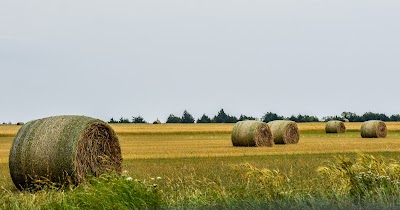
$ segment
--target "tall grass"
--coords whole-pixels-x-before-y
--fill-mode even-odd
[[[276,169],[259,168],[249,163],[228,166],[232,173],[226,173],[227,177],[217,176],[213,178],[202,176],[194,171],[176,178],[162,177],[150,177],[143,179],[131,177],[126,174],[121,177],[113,175],[103,175],[98,178],[92,178],[75,188],[67,188],[61,189],[51,188],[34,192],[21,192],[8,190],[3,187],[0,191],[0,208],[5,209],[201,209],[205,208],[226,209],[240,209],[244,208],[259,209],[319,209],[323,208],[336,209],[353,209],[368,208],[387,209],[400,208],[400,192],[399,188],[400,174],[400,163],[396,161],[370,155],[360,154],[354,159],[342,156],[338,156],[336,160],[327,163],[314,171],[322,181],[308,186],[298,185],[298,179],[304,178],[294,176],[292,172],[283,172]]]
[[[378,203],[388,207],[393,206],[399,206],[400,190],[400,165],[398,161],[394,160],[387,160],[382,157],[376,157],[371,155],[359,154],[356,160],[351,160],[350,158],[342,156],[338,156],[336,162],[331,162],[326,166],[318,168],[319,173],[326,181],[326,190],[325,194],[335,198],[350,197],[358,204],[369,203]]]
[[[143,182],[137,180],[133,180],[129,177],[124,176],[120,177],[113,175],[105,174],[97,178],[91,178],[86,182],[75,188],[65,188],[59,189],[50,187],[36,192],[25,191],[17,193],[5,189],[1,189],[0,208],[3,209],[155,209],[161,207],[161,199],[156,184]]]

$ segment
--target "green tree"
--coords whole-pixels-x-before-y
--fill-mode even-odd
[[[237,117],[228,115],[228,116],[225,121],[225,123],[234,123],[238,122],[238,121]]]
[[[171,113],[167,119],[166,123],[181,123],[181,118],[176,116],[172,114]]]
[[[214,115],[213,122],[218,123],[224,123],[226,120],[228,116],[227,115],[222,108],[215,117]]]
[[[195,120],[191,114],[190,114],[186,109],[183,113],[181,120],[181,123],[194,123],[195,121]]]
[[[275,113],[269,112],[268,112],[262,117],[262,121],[267,123],[271,121],[278,120],[282,120],[284,119],[283,116],[280,116]]]
[[[319,122],[319,120],[316,116],[302,115],[300,114],[296,117],[293,115],[288,119],[296,122]]]
[[[390,119],[389,117],[384,114],[380,113],[367,112],[362,115],[362,121],[375,120],[389,121]]]
[[[251,116],[247,116],[242,114],[239,118],[238,121],[251,120],[256,120],[256,118]]]
[[[394,114],[390,116],[390,121],[400,121],[400,115],[398,114]]]
[[[235,123],[239,120],[234,116],[231,116],[225,113],[223,109],[221,109],[216,116],[215,115],[212,121],[215,123]]]
[[[144,119],[144,118],[139,115],[140,116],[134,117],[132,117],[132,123],[147,123]]]
[[[355,113],[351,112],[342,112],[341,116],[344,118],[348,119],[351,122],[360,122],[364,121],[361,119],[363,118],[359,116]]]
[[[321,118],[324,120],[322,121],[328,122],[326,121],[337,120],[342,121],[345,119],[343,117],[335,115],[336,116],[329,116]]]
[[[108,123],[117,123],[119,122],[113,119],[115,118],[111,118]],[[3,124],[4,124],[4,123],[3,122]]]
[[[212,123],[212,121],[207,115],[203,114],[201,118],[197,119],[196,123]]]
[[[119,121],[117,122],[120,123],[130,123],[129,119],[121,117]]]

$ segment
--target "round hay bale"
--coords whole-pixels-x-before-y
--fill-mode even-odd
[[[360,130],[361,132],[361,137],[364,138],[385,138],[387,135],[387,130],[386,125],[383,121],[377,120],[371,120],[363,123]]]
[[[298,127],[296,123],[297,122],[286,120],[277,120],[268,122],[270,128],[274,138],[274,143],[277,144],[297,144],[299,141],[300,136],[299,135]]]
[[[22,126],[18,132],[13,142],[9,157],[9,166],[11,177],[15,185],[19,189],[35,189],[41,187],[49,182],[57,186],[61,186],[65,184],[76,185],[84,181],[88,174],[96,177],[105,172],[112,172],[121,173],[121,167],[122,159],[119,141],[113,129],[106,123],[100,120],[83,116],[55,116],[31,121]],[[41,184],[44,179],[47,183]]]
[[[16,126],[17,125],[24,125],[24,122],[17,122]]]
[[[325,129],[326,133],[344,133],[346,132],[346,128],[344,123],[341,121],[335,120],[331,120],[333,121],[328,121],[326,124]]]
[[[269,127],[267,123],[251,120],[241,121],[237,122],[233,128],[231,138],[233,146],[258,146],[256,147],[265,146],[271,147],[274,145],[273,138],[272,134]]]

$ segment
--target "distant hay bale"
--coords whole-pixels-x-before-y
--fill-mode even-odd
[[[326,133],[344,133],[346,132],[346,128],[344,123],[341,121],[335,120],[331,120],[333,121],[328,121],[326,124],[325,129]]]
[[[161,124],[161,121],[157,119],[157,120],[152,123],[154,124]]]
[[[233,128],[231,138],[233,146],[255,146],[259,147],[262,146],[266,146],[270,147],[274,145],[272,134],[269,127],[266,123],[252,120],[241,121],[237,122]]]
[[[24,125],[24,122],[17,122],[16,126],[17,125]]]
[[[385,138],[387,135],[387,130],[386,125],[383,121],[377,120],[371,120],[363,123],[360,130],[361,132],[361,137],[364,138]]]
[[[15,185],[19,189],[35,189],[41,187],[40,180],[45,180],[60,186],[67,183],[76,185],[84,181],[88,174],[96,177],[105,172],[112,172],[121,173],[121,165],[122,159],[119,141],[113,129],[106,123],[100,120],[83,116],[56,116],[30,121],[20,128],[13,142],[9,157],[9,166],[11,177]]]
[[[268,122],[271,131],[274,138],[274,143],[277,144],[297,144],[299,141],[300,136],[299,135],[298,127],[296,123],[297,122],[286,120],[277,120]]]
[[[349,122],[349,120],[345,118],[344,118],[340,121],[345,122]]]

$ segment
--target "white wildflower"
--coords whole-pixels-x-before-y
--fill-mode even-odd
[[[134,179],[131,177],[127,177],[126,180],[128,181],[132,181]]]

